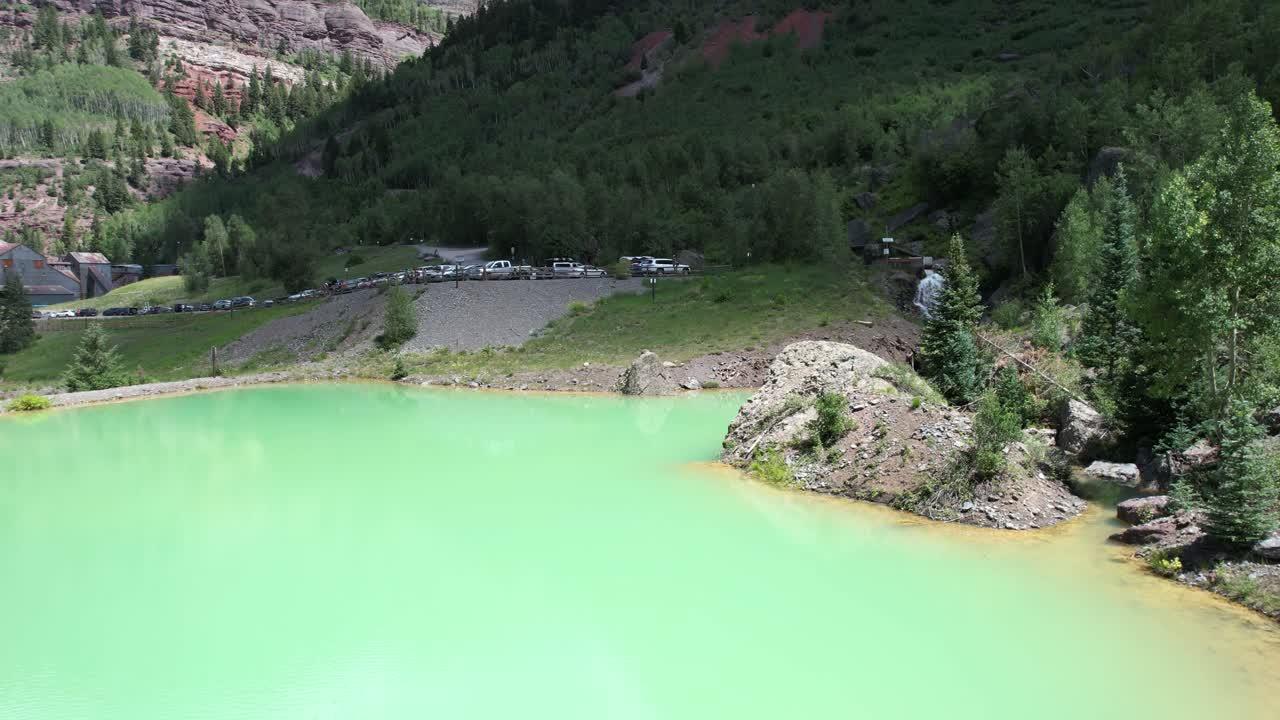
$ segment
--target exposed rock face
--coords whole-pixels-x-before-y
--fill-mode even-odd
[[[163,36],[193,41],[240,44],[275,50],[283,42],[292,52],[307,48],[333,53],[347,50],[391,67],[406,55],[420,55],[436,38],[399,25],[373,21],[359,8],[347,2],[324,0],[52,0],[63,12],[90,13],[99,8],[108,19],[126,17],[132,14],[150,22]]]
[[[656,354],[646,350],[627,368],[620,381],[620,391],[627,395],[654,396],[676,394],[680,388],[679,382],[674,377],[669,367],[664,366]]]
[[[149,186],[146,194],[149,199],[159,199],[170,195],[195,178],[203,171],[204,167],[198,160],[183,158],[153,158],[146,161],[146,170],[149,180]]]
[[[1168,515],[1169,497],[1164,495],[1134,498],[1120,502],[1117,506],[1117,518],[1132,525],[1141,525]]]
[[[787,346],[772,362],[765,385],[742,407],[730,426],[726,442],[725,460],[740,465],[750,462],[755,449],[761,445],[789,445],[796,441],[807,423],[817,415],[812,407],[796,412],[787,412],[788,407],[797,403],[792,398],[809,401],[825,392],[837,392],[848,396],[893,386],[871,375],[876,370],[889,364],[882,358],[851,345],[822,341],[804,341]]]
[[[1113,441],[1110,432],[1106,429],[1103,417],[1095,410],[1085,403],[1074,399],[1068,399],[1059,407],[1058,418],[1059,422],[1058,447],[1067,452],[1075,455],[1090,456]]]

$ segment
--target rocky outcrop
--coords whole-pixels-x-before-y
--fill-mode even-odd
[[[728,429],[722,456],[727,463],[746,469],[759,460],[784,463],[793,486],[815,492],[887,504],[932,518],[994,528],[1022,530],[1049,526],[1076,515],[1086,506],[1056,479],[1052,468],[1038,466],[1049,454],[1033,448],[1042,442],[1035,433],[1007,448],[1009,472],[996,480],[972,484],[966,469],[972,433],[971,417],[961,411],[933,404],[921,395],[923,382],[907,371],[853,345],[823,341],[803,341],[788,346],[774,359],[762,388],[742,407]],[[832,392],[844,397],[848,433],[823,445],[815,440],[816,400]]]
[[[887,381],[872,377],[875,371],[889,364],[882,358],[851,345],[822,341],[804,341],[787,346],[772,362],[766,383],[741,409],[730,425],[727,437],[725,460],[741,465],[750,461],[756,448],[762,445],[788,446],[796,442],[804,428],[816,415],[811,402],[822,392],[837,392],[851,398],[893,387]]]
[[[146,170],[149,182],[146,194],[149,199],[160,199],[172,194],[183,186],[196,178],[203,171],[204,167],[198,160],[183,158],[151,158],[146,161]]]
[[[1131,525],[1141,525],[1169,515],[1169,497],[1162,495],[1134,498],[1120,502],[1117,506],[1117,518]]]
[[[672,371],[675,367],[668,367],[651,351],[645,350],[624,372],[620,381],[619,391],[626,395],[655,396],[676,394],[681,388]]]
[[[1205,534],[1201,527],[1202,517],[1195,513],[1178,513],[1133,526],[1110,536],[1111,540],[1130,545],[1155,545],[1163,547],[1187,547],[1201,540]]]
[[[291,51],[310,49],[331,53],[347,51],[392,67],[407,55],[417,56],[438,39],[404,26],[371,20],[362,10],[349,2],[329,0],[52,0],[62,12],[90,13],[100,9],[108,19],[123,19],[133,14],[148,22],[166,38],[256,47],[273,51],[283,45]]]
[[[1086,403],[1075,399],[1068,399],[1061,404],[1058,413],[1058,423],[1059,431],[1057,441],[1058,447],[1070,454],[1088,457],[1093,455],[1110,444],[1113,439],[1105,424],[1104,417]]]

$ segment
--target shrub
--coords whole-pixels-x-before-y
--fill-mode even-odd
[[[360,254],[351,254],[347,259],[345,266],[348,269],[357,267],[362,265],[367,261]]]
[[[1021,323],[1024,310],[1021,302],[1014,300],[1010,300],[995,307],[991,312],[991,319],[994,324],[1003,329],[1008,330],[1018,327]]]
[[[587,303],[579,301],[574,301],[569,303],[568,309],[570,315],[575,317],[587,314],[590,310],[590,305]]]
[[[398,381],[403,379],[409,375],[408,369],[402,357],[397,356],[390,374],[390,379],[394,381]]]
[[[1181,560],[1173,550],[1166,548],[1161,548],[1152,551],[1147,558],[1147,563],[1150,569],[1157,574],[1166,577],[1173,577],[1180,573],[1183,568]]]
[[[824,392],[816,400],[815,407],[817,411],[817,417],[809,423],[809,428],[812,433],[812,444],[817,447],[829,447],[850,431],[853,427],[853,423],[847,413],[847,401],[843,394],[836,392]]]
[[[1035,346],[1057,352],[1061,347],[1062,319],[1062,312],[1057,302],[1053,284],[1049,282],[1043,289],[1033,311],[1031,341]]]
[[[996,392],[988,391],[979,399],[978,410],[973,421],[973,471],[977,479],[992,479],[1004,472],[1007,462],[1004,452],[1006,446],[1020,437],[1022,428],[1021,417],[1002,403]]]
[[[1003,408],[1017,417],[1021,428],[1026,427],[1029,421],[1036,417],[1036,409],[1034,399],[1031,394],[1021,380],[1017,370],[1013,365],[1006,365],[998,371],[995,383],[995,392]]]
[[[780,452],[773,448],[764,448],[757,451],[749,469],[751,474],[765,483],[779,487],[790,487],[796,484],[794,474]]]
[[[620,261],[609,267],[609,272],[613,277],[623,279],[629,278],[632,276],[630,263],[624,261]]]
[[[417,320],[412,300],[399,286],[393,286],[386,293],[386,306],[383,333],[377,337],[378,344],[384,348],[393,348],[401,345],[415,335],[417,331]]]
[[[716,389],[720,388],[720,383],[714,380],[710,380],[702,383],[702,388],[707,389]]]
[[[938,406],[946,406],[948,401],[930,383],[905,365],[897,363],[880,366],[872,373],[874,377],[888,381],[900,391],[915,396],[912,408],[917,409],[923,401]]]
[[[6,407],[9,412],[27,412],[44,410],[53,406],[49,399],[42,396],[31,394],[25,394],[10,401]]]

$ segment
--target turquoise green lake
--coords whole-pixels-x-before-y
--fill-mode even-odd
[[[1149,575],[1104,541],[1112,523],[1101,509],[1062,528],[1035,534],[1012,534],[927,523],[875,507],[774,490],[712,464],[741,394],[650,400],[420,390],[381,385],[316,385],[220,392],[0,419],[0,718],[7,720],[381,720],[417,718],[838,718],[1272,720],[1280,716],[1280,635],[1267,620]]]

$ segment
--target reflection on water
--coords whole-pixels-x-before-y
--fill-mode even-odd
[[[872,718],[1273,718],[1280,681],[1280,636],[1266,620],[1146,573],[1105,536],[1114,530],[1111,511],[1097,509],[1056,529],[1018,534],[927,522],[883,508],[763,487],[711,462],[741,396],[722,393],[662,400],[423,391],[387,386],[312,386],[254,389],[55,413],[36,421],[0,422],[0,452],[17,472],[0,474],[0,613],[10,619],[0,651],[0,718],[404,718],[408,717],[701,718],[853,717]]]

